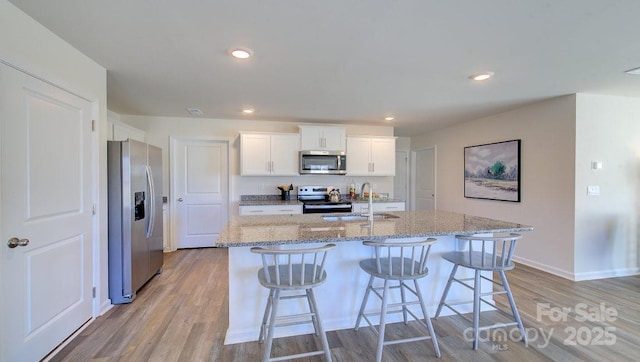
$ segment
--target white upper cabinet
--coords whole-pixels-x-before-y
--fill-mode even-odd
[[[107,124],[107,129],[108,133],[107,138],[109,140],[123,141],[121,140],[133,139],[138,141],[145,142],[145,132],[141,130],[120,122],[108,115]]]
[[[347,137],[347,175],[352,176],[395,176],[395,138],[381,137]]]
[[[345,151],[345,130],[343,127],[325,126],[321,126],[299,125],[300,130],[301,150],[320,150],[341,151]]]
[[[257,133],[241,133],[241,176],[249,176],[280,175],[284,176],[299,175],[298,157],[299,145],[299,134],[279,134]]]

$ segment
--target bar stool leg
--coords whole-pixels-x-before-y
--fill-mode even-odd
[[[437,339],[430,317],[424,302],[420,288],[417,280],[414,279],[414,284],[418,297],[423,314],[426,323],[433,343],[437,358],[440,358],[441,356]]]
[[[405,294],[405,290],[406,286],[402,280],[399,280],[399,285],[401,293],[401,297],[403,316],[404,324],[406,325],[408,324],[407,313],[406,299]]]
[[[384,337],[386,326],[386,316],[388,308],[389,281],[388,279],[385,279],[384,284],[381,310],[380,321],[378,332],[378,342],[376,356],[376,362],[382,362],[382,355],[384,344]]]
[[[525,344],[527,343],[527,336],[517,308],[509,285],[504,271],[500,270],[499,274],[501,278],[503,286],[506,292],[507,296],[512,312],[521,334],[522,339]]]
[[[474,334],[473,349],[476,350],[478,349],[479,339],[479,327],[480,311],[481,307],[480,303],[481,285],[481,270],[475,270],[474,287],[473,315],[473,332]]]
[[[270,358],[275,328],[277,312],[278,304],[280,296],[280,290],[275,288],[271,310],[271,314],[268,327],[268,330],[263,359],[263,362],[268,362]]]
[[[272,302],[274,294],[274,289],[270,289],[269,291],[269,295],[267,299],[267,303],[265,309],[260,331],[258,343],[263,343],[264,341],[266,331],[266,327],[268,322],[268,318],[271,311]]]
[[[370,278],[363,299],[356,322],[355,328],[356,332],[358,329],[364,313],[368,299],[374,280],[375,276],[370,276]]]
[[[311,289],[307,289],[307,293],[310,303],[313,307],[311,308],[313,313],[315,314],[317,326],[317,332],[320,336],[323,349],[325,353],[325,357],[328,362],[331,362],[332,360],[331,354],[326,334],[322,326],[321,319],[318,313],[317,305],[313,290]]]
[[[305,291],[308,304],[311,316],[313,326],[315,331],[315,335],[319,337],[319,333],[318,320],[317,311],[314,304],[312,303],[311,296],[312,290],[310,289],[306,289]]]
[[[441,312],[443,306],[446,301],[446,299],[454,278],[457,271],[458,265],[454,265],[447,282],[446,286],[444,290],[440,301],[435,315],[434,318],[438,318]]]

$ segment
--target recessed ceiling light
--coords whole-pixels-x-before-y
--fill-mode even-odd
[[[388,116],[383,119],[386,121],[393,121],[394,119],[394,117],[392,116]]]
[[[470,76],[469,78],[473,80],[480,81],[486,80],[494,76],[494,73],[492,72],[480,72],[482,73],[477,73]]]
[[[238,59],[246,59],[250,58],[253,54],[253,51],[247,48],[233,48],[229,50],[229,54],[235,58]]]
[[[252,114],[256,111],[254,109],[250,108],[247,108],[242,110],[242,112],[245,114]]]
[[[639,67],[637,68],[636,68],[625,71],[625,73],[635,75],[640,75],[640,67]]]
[[[202,116],[203,114],[203,113],[200,109],[194,108],[186,108],[187,112],[188,112],[192,115],[197,116]]]

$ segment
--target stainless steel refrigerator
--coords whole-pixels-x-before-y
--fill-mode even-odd
[[[125,141],[108,141],[108,255],[109,277],[109,296],[113,304],[129,303],[133,301],[138,290],[155,275],[162,271],[163,259],[162,176],[162,152],[160,148],[130,139]]]

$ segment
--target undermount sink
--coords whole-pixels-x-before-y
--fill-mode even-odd
[[[367,221],[368,217],[366,215],[358,214],[346,214],[344,215],[337,215],[323,216],[322,218],[326,221]],[[386,213],[373,213],[373,220],[396,219],[400,217],[398,216]]]

